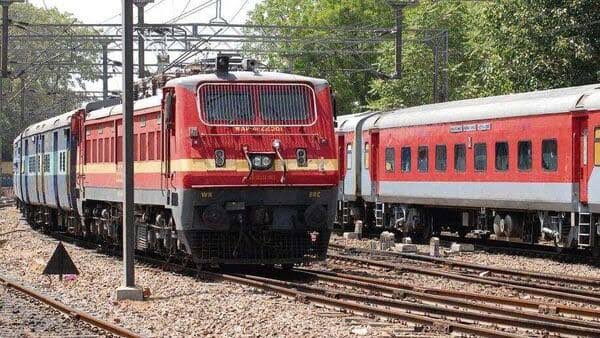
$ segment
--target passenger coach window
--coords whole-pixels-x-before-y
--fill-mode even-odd
[[[532,166],[532,145],[531,141],[520,141],[518,144],[518,166],[519,170],[531,170]]]
[[[427,172],[428,170],[428,147],[426,146],[420,146],[418,149],[418,171],[421,172]]]
[[[474,147],[474,162],[475,170],[478,171],[485,171],[487,168],[487,147],[485,143],[477,143]]]
[[[351,170],[352,168],[352,144],[347,144],[347,149],[346,153],[347,159],[347,170]]]
[[[455,170],[461,172],[467,171],[466,170],[466,145],[464,144],[456,144],[454,147],[454,158]]]
[[[393,148],[386,148],[385,153],[385,167],[387,172],[394,172],[395,164],[395,149]]]
[[[542,145],[542,166],[544,170],[549,171],[556,171],[558,166],[557,159],[557,143],[556,139],[549,139],[547,140],[543,140]]]
[[[401,150],[401,168],[402,172],[410,172],[411,170],[411,148],[409,147],[403,147]]]
[[[436,148],[436,162],[435,164],[436,170],[441,171],[446,171],[447,167],[447,149],[445,145],[437,145]]]
[[[501,171],[505,171],[509,169],[509,150],[508,143],[506,142],[498,142],[495,147],[496,152],[495,163],[496,170]]]

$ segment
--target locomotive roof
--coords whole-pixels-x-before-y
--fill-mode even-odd
[[[535,115],[554,114],[586,109],[600,109],[600,84],[582,86],[524,93],[473,99],[412,107],[381,113],[371,117],[365,123],[364,130],[380,128],[386,128],[433,124],[483,120]]]
[[[327,80],[291,74],[275,72],[253,72],[248,71],[244,72],[230,72],[223,74],[212,73],[195,75],[173,79],[168,82],[166,86],[182,86],[194,91],[200,82],[224,82],[235,81],[258,82],[301,82],[310,83],[318,89],[319,87],[328,85]]]
[[[72,116],[79,110],[74,110],[69,112],[56,116],[29,126],[20,134],[19,134],[15,140],[16,143],[21,137],[27,137],[35,135],[46,132],[52,130],[65,127],[70,126]]]

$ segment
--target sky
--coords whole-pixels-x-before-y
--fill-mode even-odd
[[[27,2],[39,7],[56,8],[63,12],[70,13],[84,23],[120,23],[121,0],[103,0],[99,1],[85,0],[28,0]],[[216,16],[216,9],[215,0],[154,0],[155,3],[146,5],[145,18],[146,23],[164,23],[184,13],[188,13],[201,5],[207,5],[205,9],[182,19],[179,23],[206,23]],[[246,21],[248,11],[252,10],[261,0],[222,0],[222,17],[230,23],[242,23]],[[121,77],[117,76],[109,80],[109,90],[121,90]],[[87,84],[85,89],[94,91],[101,90],[101,82]],[[108,58],[120,60],[120,54],[110,55]],[[155,56],[147,54],[146,60],[154,60]],[[234,20],[231,19],[238,13]],[[175,55],[170,58],[174,59]]]

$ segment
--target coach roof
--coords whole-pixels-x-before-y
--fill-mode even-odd
[[[249,82],[296,82],[311,83],[316,89],[329,84],[326,80],[278,72],[251,72],[230,72],[222,74],[210,73],[183,77],[170,80],[166,86],[170,87],[177,86],[182,86],[194,91],[200,82],[228,82],[232,81]]]
[[[72,116],[79,110],[75,110],[70,112],[59,115],[37,123],[30,126],[25,129],[22,134],[23,138],[35,135],[59,128],[70,127]]]
[[[458,101],[414,107],[381,113],[377,116],[371,117],[365,124],[364,130],[422,125],[496,119],[513,117],[562,113],[580,110],[589,110],[600,109],[600,84],[533,92]]]

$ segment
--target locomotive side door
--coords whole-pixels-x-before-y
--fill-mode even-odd
[[[588,118],[586,114],[582,116],[575,116],[573,120],[573,165],[574,181],[577,181],[579,192],[579,202],[586,204],[588,201],[588,186],[589,170],[588,166],[589,158],[589,149],[588,138],[589,134],[588,125]]]

